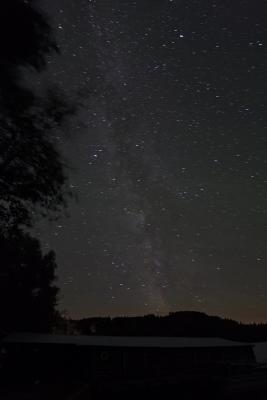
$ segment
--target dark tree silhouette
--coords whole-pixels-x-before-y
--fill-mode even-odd
[[[49,331],[53,325],[57,316],[55,309],[57,301],[58,288],[54,285],[56,264],[55,261],[55,254],[51,251],[47,254],[43,256],[40,246],[40,242],[22,231],[18,231],[7,238],[1,237],[0,242],[1,265],[0,274],[0,305],[1,309],[0,322],[1,326],[7,331]]]
[[[25,70],[41,71],[45,68],[49,53],[58,50],[51,33],[50,27],[45,17],[35,8],[34,1],[20,0],[7,0],[0,3],[0,52],[1,56],[0,71],[0,317],[2,328],[8,330],[46,330],[50,328],[56,313],[55,308],[58,289],[54,285],[56,263],[54,253],[42,254],[39,241],[24,232],[25,228],[33,225],[35,212],[38,211],[46,215],[49,211],[58,210],[65,202],[65,186],[66,178],[61,157],[53,141],[51,133],[55,127],[59,126],[65,117],[74,112],[73,106],[66,102],[58,89],[50,88],[40,96],[37,90],[32,90],[25,79]]]
[[[37,206],[45,213],[49,210],[55,210],[64,203],[63,187],[66,179],[61,158],[49,134],[52,128],[61,123],[64,117],[75,110],[69,103],[65,102],[59,92],[50,88],[45,96],[41,97],[26,86],[23,78],[22,67],[30,67],[40,71],[45,67],[48,53],[58,49],[51,35],[50,28],[45,18],[32,6],[32,2],[19,0],[3,1],[0,6],[0,50],[1,54],[0,73],[0,224],[0,228],[2,232],[21,225],[31,225],[33,207]]]

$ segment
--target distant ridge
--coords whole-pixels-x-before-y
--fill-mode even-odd
[[[101,317],[85,318],[78,320],[70,320],[69,324],[74,332],[80,334],[92,335],[137,336],[166,336],[189,337],[219,337],[227,339],[248,342],[267,341],[267,324],[245,324],[229,319],[208,315],[204,313],[195,311],[177,311],[164,316],[156,316],[152,314],[143,316],[129,317]]]

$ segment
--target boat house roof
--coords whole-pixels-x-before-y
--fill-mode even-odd
[[[244,343],[213,337],[206,338],[198,337],[141,337],[119,336],[99,336],[93,335],[89,336],[81,335],[66,335],[46,334],[24,333],[15,333],[7,336],[2,342],[8,344],[14,343],[43,344],[58,344],[82,346],[103,347],[133,347],[140,348],[144,347],[149,348],[199,348],[248,346],[252,347],[253,345],[249,343]]]

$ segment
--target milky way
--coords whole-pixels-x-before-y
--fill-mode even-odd
[[[169,0],[100,0],[82,1],[55,0],[42,6],[53,22],[61,52],[60,56],[51,56],[47,73],[43,77],[44,82],[56,82],[71,99],[82,104],[78,115],[62,130],[54,135],[69,167],[69,183],[77,199],[70,201],[67,217],[62,216],[56,223],[40,222],[37,230],[45,248],[52,247],[57,253],[59,282],[62,296],[60,304],[73,317],[100,315],[132,315],[193,309],[247,321],[267,320],[267,283],[265,234],[266,222],[266,83],[267,51],[266,7],[263,0],[254,5],[249,1]]]

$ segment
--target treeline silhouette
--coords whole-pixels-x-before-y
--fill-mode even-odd
[[[79,320],[72,320],[71,323],[74,329],[81,334],[92,335],[92,334],[99,335],[154,336],[202,337],[219,337],[227,339],[248,342],[267,341],[267,324],[259,323],[245,324],[234,320],[222,318],[217,316],[210,316],[204,313],[191,311],[181,311],[172,313],[166,316],[160,316],[150,315],[134,317],[121,317],[111,318],[107,317],[103,318],[87,318]]]

